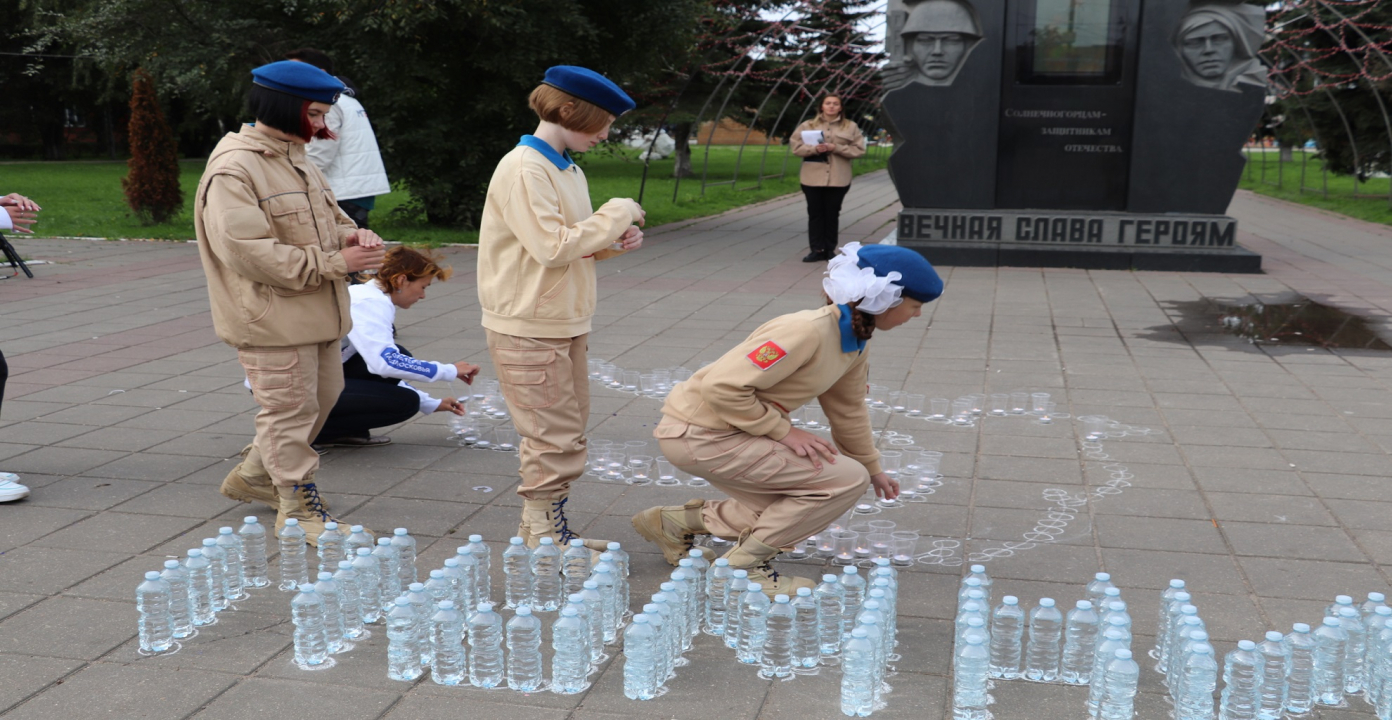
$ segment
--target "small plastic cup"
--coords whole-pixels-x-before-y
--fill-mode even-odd
[[[1052,401],[1047,401],[1042,404],[1042,408],[1039,412],[1038,424],[1043,424],[1045,425],[1052,424],[1056,409],[1056,403]]]
[[[884,520],[872,520],[867,523],[871,533],[889,533],[893,531],[897,525],[894,521]]]
[[[881,452],[880,462],[883,472],[891,478],[897,478],[900,472],[901,466],[903,459],[904,453],[896,450],[886,450]]]
[[[1010,413],[1018,415],[1025,414],[1029,408],[1029,393],[1023,392],[1012,392],[1010,395]]]
[[[966,398],[961,398],[952,402],[952,424],[960,426],[967,426],[972,424],[971,401]]]
[[[828,530],[813,536],[815,540],[817,555],[824,558],[833,556],[835,553],[835,540],[833,536],[835,531]]]
[[[873,533],[868,536],[867,541],[869,556],[872,559],[880,558],[891,559],[892,555],[892,545],[893,539],[890,533]]]
[[[1107,431],[1108,419],[1104,416],[1089,416],[1084,419],[1084,425],[1085,439],[1091,441],[1097,441],[1107,438]]]
[[[891,412],[902,414],[907,412],[907,399],[908,393],[901,391],[891,391],[889,394],[889,403]]]
[[[1010,397],[1009,393],[994,393],[990,395],[990,414],[993,416],[1004,416],[1008,414],[1008,409]]]
[[[833,563],[837,565],[851,565],[855,560],[855,547],[860,533],[848,530],[832,532],[833,544]]]
[[[946,398],[931,398],[930,403],[930,412],[928,418],[931,420],[944,421],[948,420],[948,414],[951,408],[951,401]]]
[[[869,387],[869,399],[871,407],[880,408],[888,407],[888,403],[889,389],[884,386],[871,383]]]
[[[650,373],[640,375],[640,387],[642,395],[653,396],[656,392],[656,376]]]
[[[624,452],[629,455],[645,455],[649,444],[646,440],[630,440],[623,443]]]
[[[788,559],[802,559],[806,558],[815,551],[815,535],[795,544],[792,549],[788,554]]]
[[[924,410],[925,396],[922,394],[906,394],[906,414],[913,417],[917,417],[922,415]]]
[[[600,359],[591,358],[587,360],[587,367],[590,379],[599,379],[601,375],[601,367],[604,363],[604,361]]]
[[[652,470],[654,458],[647,456],[637,455],[628,457],[628,476],[625,481],[631,485],[647,485],[653,483]]]
[[[626,480],[625,472],[626,468],[626,457],[625,453],[617,451],[611,451],[606,454],[605,463],[605,469],[599,479],[609,482],[622,482]]]
[[[1035,392],[1031,394],[1031,414],[1040,415],[1044,410],[1044,404],[1048,402],[1050,398],[1050,393]]]
[[[920,536],[917,531],[896,531],[891,534],[892,553],[890,557],[892,564],[898,566],[908,566],[913,564],[918,540]]]
[[[515,428],[509,425],[499,425],[495,431],[495,439],[494,450],[505,452],[517,452],[519,445],[519,435]]]
[[[984,412],[988,396],[981,393],[974,393],[967,396],[971,403],[971,412],[973,416],[981,416]]]

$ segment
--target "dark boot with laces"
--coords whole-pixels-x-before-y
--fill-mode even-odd
[[[524,499],[521,521],[519,525],[518,535],[524,539],[526,546],[533,549],[539,546],[541,537],[551,537],[557,546],[563,548],[567,546],[570,540],[580,537],[569,529],[564,509],[569,498],[535,500]],[[587,548],[597,553],[607,550],[608,540],[582,539]]]
[[[279,497],[279,504],[276,525],[277,533],[283,528],[287,519],[296,518],[306,534],[306,540],[312,546],[317,547],[318,536],[323,532],[325,522],[342,522],[330,514],[321,498],[311,475],[306,478],[306,482],[289,487],[277,486]]]

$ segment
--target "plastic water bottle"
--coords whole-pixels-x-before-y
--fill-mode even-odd
[[[205,538],[202,542],[203,556],[209,561],[211,578],[211,603],[215,612],[219,612],[228,608],[230,599],[238,594],[239,590],[233,591],[233,585],[228,573],[227,560],[227,553],[217,544],[217,540],[213,538]]]
[[[1182,669],[1183,680],[1180,684],[1181,692],[1176,701],[1176,719],[1181,720],[1212,720],[1214,716],[1214,701],[1213,694],[1216,689],[1218,668],[1212,645],[1206,643],[1198,643],[1187,658]]]
[[[430,618],[432,651],[434,662],[431,669],[431,680],[437,684],[451,686],[463,684],[466,673],[466,658],[463,646],[463,619],[456,610],[453,600],[444,600],[437,604],[437,612]]]
[[[1132,619],[1127,608],[1127,604],[1123,601],[1119,600],[1114,600],[1110,601],[1105,601],[1105,611],[1101,613],[1101,629],[1105,631],[1113,617],[1119,618],[1121,621],[1120,625],[1124,627],[1130,635],[1132,631]]]
[[[224,565],[226,573],[224,579],[228,601],[244,599],[250,597],[244,589],[247,585],[244,565],[244,556],[245,552],[241,538],[231,526],[220,527],[216,543],[224,554]]]
[[[580,592],[591,571],[591,551],[585,547],[583,540],[577,538],[571,540],[562,557],[562,573],[564,577],[563,592],[567,596],[573,593]]]
[[[599,591],[597,582],[593,580],[588,580],[582,585],[583,589],[580,594],[582,597],[586,614],[586,619],[591,635],[591,662],[595,665],[602,663],[608,657],[604,649],[605,645],[603,634],[603,598]]]
[[[421,653],[417,643],[417,635],[416,630],[417,620],[415,611],[408,599],[403,596],[395,599],[392,604],[392,609],[386,614],[386,620],[388,639],[388,678],[394,680],[411,681],[419,677],[423,672],[420,660]]]
[[[867,591],[868,585],[863,577],[858,574],[858,569],[854,566],[845,567],[839,581],[845,590],[841,635],[849,633],[854,626],[854,619],[859,612]]]
[[[442,572],[448,588],[448,598],[454,602],[456,608],[467,608],[473,605],[461,601],[471,599],[472,592],[466,592],[465,581],[466,576],[471,580],[472,568],[468,572],[462,568],[458,556],[446,558]]]
[[[188,557],[185,563],[185,570],[189,579],[189,599],[192,624],[198,626],[213,624],[215,620],[215,612],[212,608],[211,600],[212,584],[211,563],[205,558],[200,548],[188,550]]]
[[[706,560],[702,552],[698,549],[693,548],[689,553],[689,557],[692,561],[692,569],[696,574],[694,585],[696,592],[696,602],[695,611],[696,621],[692,626],[692,635],[699,635],[705,618],[706,610],[709,604],[708,587],[708,582],[711,563]]]
[[[1100,619],[1089,600],[1079,600],[1066,617],[1065,635],[1060,667],[1060,679],[1065,683],[1077,685],[1088,684],[1094,660]]]
[[[1115,658],[1117,650],[1129,650],[1130,638],[1128,634],[1118,627],[1110,627],[1104,631],[1093,658],[1093,665],[1089,680],[1089,696],[1087,702],[1090,717],[1099,717],[1108,684],[1106,674],[1107,668]]]
[[[1261,669],[1256,650],[1256,644],[1249,640],[1241,640],[1237,647],[1226,655],[1224,661],[1223,680],[1224,686],[1220,697],[1219,714],[1220,720],[1255,720],[1260,700],[1259,690],[1261,679]]]
[[[243,525],[237,531],[242,542],[243,556],[243,570],[246,584],[257,588],[269,586],[266,531],[256,516],[245,516]]]
[[[974,579],[979,582],[978,589],[983,590],[986,607],[991,607],[993,600],[993,588],[994,580],[987,574],[985,565],[975,564],[970,566],[968,575],[964,578],[963,583],[968,579]]]
[[[412,583],[403,595],[411,605],[415,614],[416,622],[415,628],[416,636],[415,643],[420,652],[420,657],[419,661],[422,667],[429,667],[433,661],[429,639],[429,619],[433,612],[433,606],[427,593],[422,583]]]
[[[570,609],[575,611],[577,620],[583,631],[583,649],[587,676],[594,668],[593,657],[594,649],[587,609],[585,605],[583,592],[569,594],[566,604],[562,606],[561,612]],[[553,636],[553,647],[556,642]]]
[[[456,556],[452,559],[456,561],[460,577],[456,601],[456,607],[461,608],[461,615],[469,615],[479,602],[489,600],[486,596],[481,595],[478,580],[480,562],[470,545],[458,547]]]
[[[1167,630],[1173,625],[1174,617],[1178,614],[1180,605],[1189,602],[1189,596],[1185,590],[1186,582],[1181,579],[1170,579],[1168,588],[1161,593],[1156,635],[1155,640],[1156,644],[1150,655],[1156,662],[1156,670],[1163,673],[1167,671],[1165,664],[1167,657],[1169,636]],[[1177,602],[1178,593],[1184,593],[1185,597],[1183,603]]]
[[[980,616],[974,615],[970,615],[960,626],[957,630],[954,640],[954,647],[960,648],[966,641],[967,635],[977,635],[983,638],[989,643],[989,630],[984,620]]]
[[[1038,606],[1029,612],[1029,637],[1025,654],[1025,677],[1030,680],[1048,682],[1054,682],[1058,677],[1061,655],[1061,638],[1063,627],[1063,619],[1052,598],[1041,598]]]
[[[555,611],[560,607],[562,595],[561,560],[562,553],[555,545],[551,537],[541,537],[539,546],[530,554],[530,571],[532,575],[532,598],[530,606],[538,611]]]
[[[327,646],[330,654],[337,654],[352,648],[352,645],[345,642],[345,626],[343,608],[340,600],[342,591],[333,578],[333,574],[326,571],[318,573],[315,589],[322,602]]]
[[[361,593],[359,579],[350,560],[340,561],[338,571],[333,574],[333,579],[340,589],[339,603],[342,610],[345,639],[352,640],[364,638],[370,634],[364,627],[361,610]]]
[[[552,644],[553,654],[551,691],[560,694],[572,694],[581,692],[589,687],[587,680],[590,655],[588,629],[575,608],[567,606],[561,610],[558,618],[552,625]]]
[[[1392,720],[1392,619],[1389,619],[1389,624],[1380,631],[1377,644],[1376,655],[1371,658],[1372,678],[1368,693],[1365,697],[1379,715],[1379,720]],[[1378,608],[1378,615],[1386,611],[1382,608]]]
[[[793,671],[797,674],[817,674],[821,655],[819,616],[819,608],[811,588],[799,587],[792,601],[792,606],[795,614],[794,621],[794,634]]]
[[[1389,675],[1388,671],[1380,667],[1392,638],[1392,608],[1385,605],[1377,605],[1367,621],[1367,640],[1364,666],[1365,678],[1365,700],[1375,708],[1383,687]]]
[[[424,584],[427,594],[430,598],[432,606],[437,606],[440,601],[454,598],[456,588],[452,586],[443,569],[434,569],[429,572],[429,577]]]
[[[686,628],[688,635],[686,646],[690,646],[692,638],[700,634],[700,621],[703,614],[701,585],[703,580],[702,573],[695,568],[695,558],[689,557],[680,560],[678,569],[672,575],[674,580],[680,575],[685,582],[689,597],[687,601],[687,616]]]
[[[390,538],[391,544],[398,554],[398,574],[401,585],[405,587],[418,581],[418,574],[416,565],[417,543],[415,539],[409,535],[406,528],[394,528],[394,535]]]
[[[797,614],[787,594],[777,594],[767,613],[766,628],[766,637],[760,662],[759,677],[767,679],[783,679],[791,677],[793,668],[793,658],[796,636],[795,623]]]
[[[381,618],[383,602],[381,596],[381,581],[377,559],[369,548],[362,547],[356,550],[356,557],[351,563],[358,580],[359,602],[359,612],[362,622],[366,624],[374,624]]]
[[[656,640],[654,655],[656,666],[656,684],[660,688],[670,676],[674,675],[673,668],[678,660],[676,650],[677,643],[672,628],[672,611],[667,602],[667,596],[663,593],[657,593],[651,596],[652,602],[643,605],[642,614],[648,615]]]
[[[172,637],[178,639],[189,637],[194,633],[189,592],[190,587],[187,573],[178,560],[165,560],[164,566],[165,570],[159,574],[169,587],[169,603]]]
[[[1344,703],[1345,683],[1345,669],[1347,656],[1348,634],[1343,628],[1339,618],[1326,616],[1321,625],[1313,634],[1315,642],[1313,671],[1316,704],[1330,706],[1338,706]]]
[[[1352,607],[1356,609],[1352,597],[1348,595],[1337,595],[1333,603],[1326,606],[1325,611],[1325,616],[1330,617],[1338,617],[1340,609],[1344,607]]]
[[[349,529],[349,533],[345,542],[345,555],[350,559],[356,557],[358,548],[366,548],[370,551],[375,545],[372,535],[366,532],[364,526],[360,525],[352,525]]]
[[[622,627],[627,610],[628,599],[624,594],[624,587],[623,582],[618,573],[618,568],[615,562],[614,556],[606,551],[600,554],[591,572],[593,577],[597,571],[604,569],[612,580],[614,589],[614,610],[613,621],[616,634],[614,640],[619,640],[618,630]]]
[[[1357,609],[1350,607],[1340,607],[1338,619],[1341,627],[1348,636],[1344,670],[1345,694],[1356,695],[1364,691],[1365,672],[1364,667],[1367,645],[1366,629]]]
[[[173,646],[173,627],[170,608],[171,604],[171,592],[169,584],[163,579],[159,571],[147,571],[144,582],[139,584],[136,590],[136,602],[138,613],[138,634],[140,650],[146,653],[158,653],[168,651]]]
[[[718,558],[707,575],[706,594],[707,598],[703,628],[704,634],[721,637],[725,636],[725,605],[727,589],[733,572],[726,558]]]
[[[630,556],[622,548],[620,543],[610,541],[606,546],[606,553],[611,556],[609,562],[613,565],[616,584],[616,595],[619,599],[620,611],[620,626],[629,613],[628,608],[630,601],[630,587],[629,583],[630,567]]]
[[[1085,598],[1091,603],[1094,608],[1098,608],[1102,607],[1101,603],[1106,597],[1106,591],[1109,589],[1117,589],[1111,579],[1111,574],[1104,572],[1099,572],[1094,575],[1094,579],[1087,584],[1085,594]]]
[[[963,604],[974,599],[986,607],[986,596],[981,587],[981,582],[978,578],[970,577],[966,577],[961,583],[959,587],[958,598],[958,606],[959,612]],[[971,595],[974,590],[976,595]]]
[[[470,550],[473,557],[477,562],[475,581],[475,596],[482,602],[491,600],[491,547],[484,542],[482,535],[473,534],[468,537],[469,542],[467,546]]]
[[[383,604],[383,612],[389,612],[395,598],[401,595],[406,587],[400,583],[399,568],[399,553],[392,547],[390,538],[378,538],[378,544],[371,554],[377,559],[380,587],[379,594]]]
[[[989,651],[983,644],[983,636],[974,633],[967,636],[964,644],[958,646],[954,657],[953,720],[986,720],[991,716],[987,710],[988,695],[987,691],[989,660]]]
[[[1125,640],[1127,649],[1132,649],[1131,645],[1133,638],[1130,625],[1125,618],[1114,615],[1105,619],[1102,625],[1102,631],[1104,635],[1107,629],[1115,629],[1123,633]],[[1134,658],[1134,649],[1133,651],[1133,660]]]
[[[336,569],[339,561],[347,558],[347,533],[341,532],[337,522],[326,522],[317,542],[319,559],[318,572],[331,572]]]
[[[1189,617],[1197,618],[1197,607],[1187,603],[1179,607],[1179,612],[1169,630],[1170,637],[1167,641],[1167,655],[1164,661],[1165,670],[1160,671],[1169,674],[1173,674],[1173,670],[1182,666],[1175,662],[1175,657],[1182,645],[1184,632],[1187,626],[1193,624]]]
[[[868,631],[864,628],[855,628],[842,650],[843,670],[841,682],[841,710],[844,715],[855,717],[868,717],[873,710],[877,681],[874,665],[876,660],[875,648],[868,636]]]
[[[1134,702],[1139,682],[1140,666],[1134,661],[1132,651],[1125,649],[1117,649],[1114,654],[1114,659],[1107,663],[1104,673],[1105,685],[1099,711],[1100,720],[1132,720],[1134,716]]]
[[[656,651],[660,644],[646,614],[637,614],[624,632],[623,652],[625,657],[624,668],[624,693],[627,698],[637,700],[649,700],[656,697],[657,684],[656,679],[657,670]]]
[[[680,657],[684,651],[689,649],[689,636],[685,633],[686,611],[686,598],[679,590],[679,584],[669,581],[661,583],[659,597],[654,597],[655,601],[665,602],[670,612],[664,615],[663,620],[667,630],[672,637],[674,657]],[[688,662],[684,658],[678,661],[678,665],[684,665]]]
[[[971,600],[961,607],[955,621],[955,643],[961,644],[963,633],[970,619],[974,618],[980,620],[982,627],[989,627],[989,620],[988,609],[982,607],[977,600]]]
[[[306,557],[306,536],[297,519],[291,518],[286,520],[278,534],[279,548],[280,582],[278,589],[282,591],[295,591],[301,585],[309,583],[309,578]]]
[[[1380,592],[1369,592],[1365,601],[1358,606],[1359,612],[1365,622],[1375,613],[1378,607],[1387,606],[1385,594]]]
[[[744,569],[734,569],[726,591],[724,635],[724,641],[727,648],[738,649],[738,630],[741,610],[740,599],[749,586],[748,571]],[[838,639],[840,634],[838,627]]]
[[[989,673],[991,677],[1006,679],[1018,679],[1021,675],[1022,644],[1024,625],[1024,613],[1018,604],[1018,598],[1011,595],[1002,597],[1002,602],[992,613],[990,627],[990,654]]]
[[[814,594],[818,607],[818,633],[821,655],[825,658],[833,658],[841,653],[843,621],[845,598],[845,587],[840,584],[837,576],[833,574],[824,574],[821,583],[815,588]]]
[[[503,553],[502,559],[505,576],[505,608],[514,608],[529,603],[531,599],[533,578],[530,567],[531,552],[525,545],[522,537],[512,537],[507,548]]]
[[[469,658],[469,673],[471,685],[482,688],[491,688],[499,686],[504,680],[503,627],[502,617],[492,610],[493,604],[481,601],[476,607],[476,612],[467,619],[468,642],[470,647]]]
[[[740,598],[740,612],[738,632],[737,661],[746,664],[759,664],[767,633],[767,615],[770,605],[768,598],[762,591],[762,584],[751,582]]]
[[[603,640],[606,645],[614,643],[618,638],[618,626],[622,611],[619,606],[613,573],[607,564],[601,563],[592,570],[592,579],[596,584],[601,603],[599,616],[603,635]]]
[[[1193,655],[1194,649],[1199,645],[1209,643],[1209,637],[1205,630],[1187,626],[1180,638],[1176,640],[1177,649],[1171,663],[1174,669],[1166,679],[1170,695],[1174,699],[1181,698],[1183,691],[1182,684],[1186,678],[1182,671],[1188,659]],[[1217,662],[1216,655],[1214,659]]]
[[[543,688],[543,662],[541,648],[542,625],[539,619],[533,615],[531,607],[527,605],[522,605],[517,608],[515,616],[506,623],[507,656],[506,669],[508,688],[522,692],[533,692]]]
[[[1265,640],[1257,646],[1257,653],[1260,691],[1256,717],[1260,720],[1281,720],[1287,701],[1287,674],[1290,663],[1290,650],[1283,642],[1282,633],[1270,631],[1265,634]]]
[[[872,573],[873,580],[871,584],[872,592],[876,589],[882,589],[885,594],[882,605],[888,624],[887,628],[889,640],[888,650],[891,654],[889,660],[896,660],[900,659],[899,655],[893,653],[893,648],[898,645],[897,636],[897,599],[898,591],[897,574],[890,568],[876,568]]]
[[[296,663],[305,667],[313,667],[328,662],[329,651],[326,637],[324,603],[313,585],[307,583],[300,586],[297,593],[291,600],[292,620],[295,627],[294,636],[294,654]]]
[[[1314,658],[1315,642],[1309,625],[1304,623],[1294,623],[1291,633],[1287,634],[1283,641],[1289,658],[1289,669],[1287,673],[1287,698],[1286,711],[1295,716],[1307,714],[1314,708],[1316,693],[1314,683]]]

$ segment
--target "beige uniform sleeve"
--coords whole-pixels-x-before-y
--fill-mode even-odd
[[[789,141],[790,150],[793,155],[804,158],[818,154],[814,146],[805,144],[802,140],[802,131],[811,129],[811,121],[805,121],[794,130]]]
[[[815,359],[821,341],[814,333],[798,328],[782,328],[769,337],[748,340],[726,354],[709,368],[701,388],[702,399],[724,422],[751,435],[766,436],[776,441],[785,437],[793,426],[778,408],[758,398],[758,392],[775,386]],[[763,370],[748,356],[767,342],[773,342],[786,355]]]
[[[239,274],[255,282],[290,290],[300,290],[317,287],[323,282],[341,279],[347,276],[347,263],[340,253],[325,251],[316,245],[290,245],[276,238],[252,188],[240,178],[231,174],[218,174],[210,180],[206,193],[203,220],[211,250],[220,260]]]
[[[607,249],[627,228],[641,217],[639,206],[630,199],[612,198],[589,217],[569,226],[562,214],[559,195],[549,179],[544,174],[524,169],[513,183],[502,211],[504,222],[538,263],[547,268],[561,268],[579,259]]]
[[[864,401],[868,376],[868,352],[862,351],[858,359],[836,383],[819,397],[820,406],[830,422],[833,441],[841,452],[864,465],[871,475],[882,472],[870,424],[868,408]]]
[[[834,135],[832,139],[834,147],[833,152],[842,157],[849,159],[853,159],[863,156],[866,151],[866,141],[858,126],[854,123],[848,123],[850,127],[849,131],[843,134]]]

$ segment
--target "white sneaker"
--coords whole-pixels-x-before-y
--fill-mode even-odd
[[[12,473],[4,472],[0,472],[0,503],[14,501],[27,497],[30,493],[29,488],[17,482],[18,476]]]

